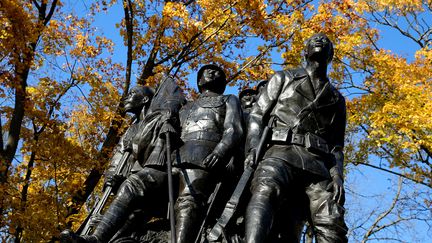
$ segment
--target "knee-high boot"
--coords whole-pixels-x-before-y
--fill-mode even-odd
[[[118,230],[124,221],[125,222],[129,214],[126,205],[128,204],[124,204],[121,199],[117,198],[111,205],[98,224],[93,234],[92,235],[80,236],[76,234],[70,230],[63,231],[60,235],[60,243],[105,243],[109,241]]]
[[[176,233],[177,243],[187,243],[194,242],[197,236],[198,231],[201,224],[200,220],[202,217],[202,209],[195,201],[188,198],[179,198],[177,203],[176,210]]]
[[[127,195],[122,194],[113,201],[111,205],[108,209],[104,214],[102,219],[96,228],[93,234],[100,242],[108,242],[126,221],[130,213],[130,199],[127,198]]]
[[[269,196],[265,194],[256,194],[252,196],[252,197],[247,207],[246,214],[246,222],[245,243],[258,243],[265,242],[266,238],[270,231],[272,225],[273,219],[273,212],[272,207]]]

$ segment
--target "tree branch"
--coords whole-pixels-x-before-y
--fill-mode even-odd
[[[123,93],[121,99],[119,102],[115,113],[119,115],[122,119],[115,119],[111,121],[111,124],[106,137],[102,145],[100,152],[95,159],[103,162],[107,161],[113,148],[118,142],[120,137],[119,132],[123,122],[123,119],[127,113],[124,110],[123,98],[127,96],[131,81],[131,77],[132,61],[133,57],[132,53],[133,49],[133,8],[131,0],[124,0],[124,11],[126,23],[127,35],[127,48],[128,52],[127,57],[127,65],[125,82],[123,88]],[[77,191],[72,197],[72,205],[68,206],[66,217],[73,215],[78,213],[81,207],[94,190],[103,174],[103,171],[97,168],[93,168],[90,172],[83,184],[82,188]]]
[[[416,179],[412,178],[400,173],[389,170],[390,169],[383,168],[379,166],[374,165],[362,162],[357,162],[354,164],[358,165],[358,164],[366,166],[383,171],[400,177],[407,179],[416,183],[421,184],[430,188],[432,188],[432,185],[426,183]]]
[[[1,114],[0,115],[0,156],[3,153],[4,147],[3,134]]]
[[[366,233],[363,238],[362,243],[365,243],[369,237],[373,234],[377,232],[375,229],[380,221],[382,220],[388,215],[392,212],[396,205],[399,199],[402,187],[402,178],[400,178],[398,184],[398,189],[396,194],[389,208],[378,216],[374,222]]]
[[[45,19],[43,23],[45,25],[47,25],[50,20],[52,17],[56,7],[58,0],[53,0],[53,1],[50,8],[48,15],[45,16]]]
[[[127,42],[127,51],[126,72],[126,77],[125,88],[122,96],[122,100],[126,97],[129,87],[131,80],[132,62],[133,40],[133,18],[134,20],[133,8],[131,0],[123,0],[125,19],[126,24]]]

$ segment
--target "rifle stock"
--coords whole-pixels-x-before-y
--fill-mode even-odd
[[[93,216],[101,214],[102,211],[105,206],[108,199],[113,190],[112,186],[108,185],[107,184],[104,191],[102,196],[80,227],[76,233],[82,236],[89,235],[89,234],[92,229],[91,223],[91,219]],[[130,156],[130,152],[126,151],[123,155],[114,173],[114,175],[120,175],[123,171],[126,164]]]

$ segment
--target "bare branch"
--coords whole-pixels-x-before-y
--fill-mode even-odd
[[[398,184],[398,189],[396,194],[391,204],[388,209],[379,215],[375,220],[369,229],[366,233],[363,238],[362,243],[366,242],[371,235],[377,232],[376,228],[378,224],[379,223],[388,215],[392,212],[396,205],[399,199],[402,188],[402,178],[400,178]]]
[[[400,173],[378,166],[362,162],[357,162],[355,163],[356,165],[358,164],[366,166],[383,171],[400,177],[407,179],[416,183],[421,184],[430,188],[432,188],[432,186],[429,184],[425,183],[421,181],[410,177]]]
[[[132,64],[133,38],[133,23],[134,17],[133,8],[131,0],[124,0],[123,2],[126,26],[127,40],[127,51],[126,72],[126,79],[124,87],[124,91],[121,100],[126,97],[126,96],[128,92],[131,80]]]
[[[40,12],[40,6],[38,2],[36,0],[32,0],[33,3]]]
[[[2,154],[4,149],[3,134],[2,126],[1,117],[1,113],[0,115],[0,154]]]
[[[51,19],[55,10],[57,3],[58,0],[53,0],[53,1],[50,8],[48,15],[46,15],[43,23],[45,25],[49,24],[48,23]]]

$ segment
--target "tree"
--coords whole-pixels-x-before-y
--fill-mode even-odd
[[[299,65],[305,40],[315,32],[325,32],[335,44],[335,57],[330,74],[332,80],[348,98],[349,120],[346,153],[348,163],[367,165],[396,174],[431,188],[431,125],[428,119],[431,115],[431,28],[425,18],[431,16],[431,1],[371,1],[329,0],[318,3],[308,0],[267,1],[261,0],[239,1],[235,0],[165,1],[100,0],[87,7],[79,1],[15,1],[0,2],[1,23],[0,28],[0,128],[4,139],[0,139],[0,179],[1,237],[7,241],[53,241],[61,229],[78,226],[95,196],[90,196],[97,186],[111,152],[127,124],[121,100],[127,93],[135,75],[138,83],[153,86],[159,82],[159,73],[168,73],[174,76],[189,94],[193,95],[193,81],[188,80],[201,64],[218,63],[227,71],[231,85],[240,89],[266,79],[276,70]],[[411,40],[419,46],[414,57],[405,57],[380,47],[381,33],[375,26],[394,28],[403,37]],[[116,43],[99,32],[96,19],[106,14],[121,5],[123,17],[118,26],[123,43]],[[127,53],[125,60],[118,60],[113,53],[119,48]],[[377,164],[377,158],[383,159],[381,164]],[[72,8],[79,5],[79,11]]]

